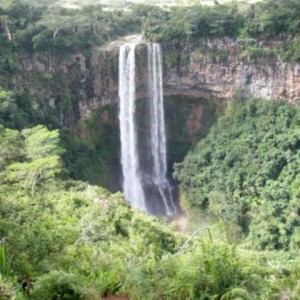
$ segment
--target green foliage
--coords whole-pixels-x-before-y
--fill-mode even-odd
[[[12,128],[21,128],[24,124],[24,119],[26,118],[25,113],[19,104],[17,98],[14,93],[3,90],[0,86],[0,122],[6,126]]]
[[[245,252],[223,243],[217,244],[212,244],[199,240],[195,240],[188,250],[172,255],[167,255],[163,257],[161,261],[150,261],[136,269],[132,270],[126,284],[126,290],[131,291],[132,299],[225,299],[278,299],[282,289],[289,287],[287,281],[276,290],[275,285],[280,285],[280,278],[286,265],[275,268],[266,267],[271,261],[264,261],[265,257],[264,254],[260,257],[251,252]],[[283,275],[284,280],[295,278],[293,274],[291,277]],[[290,287],[295,290],[296,283],[294,282]]]
[[[113,106],[107,106],[105,107],[100,107],[96,110],[73,130],[64,132],[63,136],[63,140],[66,151],[63,156],[63,158],[70,175],[74,178],[87,181],[92,184],[96,184],[112,190],[118,190],[120,184],[112,179],[117,178],[120,171],[119,162],[119,148],[120,150],[119,139],[118,114],[117,107]]]
[[[287,36],[292,35],[299,34],[300,27],[299,18],[300,3],[296,0],[274,0],[272,1],[264,1],[256,5],[252,5],[249,9],[245,17],[245,29],[250,36],[258,36],[256,35],[271,36],[282,35]]]
[[[59,148],[59,134],[58,130],[48,131],[44,126],[40,125],[30,129],[23,129],[22,134],[25,138],[24,142],[25,154],[27,158],[33,160],[42,157],[48,157],[53,155],[57,156],[62,154],[63,150]]]
[[[7,252],[7,248],[4,240],[1,240],[0,243],[0,274],[5,275],[5,276],[9,275],[10,270],[9,268],[9,264]]]
[[[73,274],[69,274],[62,271],[53,271],[39,278],[40,279],[36,282],[34,290],[32,294],[32,299],[38,299],[36,300],[43,299],[47,300],[58,299],[71,299],[75,300],[84,299],[96,299],[96,297],[91,298],[86,296],[84,288],[83,282]]]
[[[0,299],[3,300],[16,300],[16,291],[13,283],[10,281],[6,279],[4,279],[0,271]]]
[[[189,41],[193,41],[202,37],[230,36],[234,36],[239,25],[239,19],[237,16],[236,8],[232,6],[224,6],[220,7],[216,6],[211,7],[209,6],[198,6],[200,5],[186,8],[174,8],[168,16],[167,21],[163,19],[159,21],[160,26],[153,30],[150,25],[147,27],[146,36],[151,39],[162,41],[165,43],[171,42],[174,46]]]
[[[97,5],[84,6],[80,9],[68,9],[55,6],[51,7],[43,3],[37,1],[16,0],[12,1],[5,1],[0,7],[0,21],[2,19],[13,38],[12,41],[15,46],[31,51],[38,50],[63,53],[67,52],[82,51],[86,51],[93,46],[103,44],[120,36],[130,33],[139,31],[141,24],[141,18],[130,11],[123,11],[119,10],[115,12],[109,11],[103,11],[101,6]]]
[[[15,71],[16,67],[15,57],[14,50],[12,43],[2,36],[0,34],[0,44],[1,48],[0,59],[0,75],[4,75],[8,76],[12,74]],[[2,21],[0,16],[0,24],[1,22]]]
[[[175,47],[183,46],[186,41],[197,43],[201,37],[221,37],[226,36],[233,37],[254,38],[258,37],[267,38],[280,35],[286,37],[299,35],[299,2],[295,0],[267,0],[251,5],[232,3],[226,5],[204,6],[195,4],[188,7],[177,7],[166,10],[155,6],[140,4],[131,6],[125,10],[106,11],[99,5],[90,5],[84,6],[80,9],[70,9],[54,6],[50,8],[44,2],[22,0],[6,1],[0,6],[0,20],[4,25],[5,30],[10,32],[12,39],[4,48],[9,50],[10,44],[32,51],[37,50],[64,53],[78,51],[86,51],[96,45],[101,45],[119,37],[131,33],[144,32],[147,39],[162,41]],[[3,61],[0,54],[0,72],[2,60],[3,68],[12,69],[14,65],[11,54]],[[294,52],[292,48],[283,52]],[[5,38],[2,43],[6,43]]]
[[[17,184],[21,189],[30,190],[31,196],[34,194],[36,186],[42,181],[51,179],[52,177],[61,172],[61,164],[59,155],[63,152],[58,145],[59,141],[59,134],[57,130],[50,132],[45,127],[40,125],[30,129],[26,129],[22,131],[22,137],[24,137],[23,144],[23,152],[24,160],[20,162],[15,162],[7,166],[5,180],[6,181],[12,184]],[[4,136],[4,143],[6,139]]]
[[[55,7],[48,8],[49,1],[25,0],[5,0],[0,3],[0,74],[3,86],[0,90],[0,124],[0,157],[0,299],[98,299],[103,296],[123,293],[134,299],[278,299],[283,290],[296,299],[299,295],[299,260],[285,253],[259,253],[243,250],[224,243],[212,244],[195,237],[188,245],[183,247],[186,237],[176,233],[160,220],[128,207],[121,194],[110,194],[104,189],[69,179],[62,163],[62,154],[71,177],[112,187],[109,170],[118,160],[118,148],[117,109],[101,108],[71,132],[64,132],[65,153],[62,148],[58,131],[36,124],[43,122],[54,128],[62,125],[57,115],[77,108],[78,100],[69,79],[61,86],[62,76],[48,71],[30,74],[31,88],[22,87],[22,71],[16,72],[16,51],[42,52],[51,58],[77,51],[84,52],[124,35],[142,31],[149,40],[159,40],[171,45],[173,50],[165,61],[168,66],[176,67],[178,61],[190,59],[186,54],[178,55],[175,51],[187,42],[198,45],[199,39],[228,36],[252,41],[244,47],[240,57],[255,61],[278,53],[285,61],[299,61],[299,43],[295,37],[299,30],[299,6],[296,0],[267,1],[244,10],[234,4],[210,7],[198,6],[165,10],[155,6],[135,5],[124,11],[104,11],[101,6],[83,6],[81,11]],[[296,254],[300,245],[299,202],[299,124],[300,116],[299,109],[275,102],[248,101],[245,105],[234,103],[208,136],[176,169],[177,176],[181,181],[192,206],[204,209],[211,214],[224,220],[224,226],[231,236],[241,237],[248,234],[248,243],[259,249],[292,249]],[[175,106],[183,113],[179,117],[167,109],[168,128],[177,128],[176,133],[182,135],[180,143],[170,134],[172,160],[180,160],[194,139],[206,134],[214,121],[218,108],[203,101],[205,118],[200,129],[189,132],[190,141],[183,138],[187,135],[186,116],[192,113],[199,101],[182,108],[182,98],[169,97],[165,104]],[[257,37],[270,38],[276,35],[291,36],[291,43],[287,42],[280,49],[258,48],[254,41]],[[58,86],[57,104],[45,114],[44,91],[56,91]],[[211,54],[211,59],[218,61],[226,59],[226,52],[217,50]],[[17,77],[18,87],[13,86]]]
[[[25,171],[27,178],[32,170],[35,171],[37,162],[41,159],[48,160],[48,169],[53,156],[60,158],[61,151],[58,131],[50,131],[41,125],[20,132],[1,127],[0,143],[2,152],[1,171],[4,175],[0,188],[0,299],[73,299],[96,300],[103,296],[126,293],[131,299],[230,299],[237,297],[244,299],[271,299],[271,295],[279,295],[281,291],[278,286],[291,291],[291,295],[298,296],[299,292],[295,284],[300,275],[298,265],[289,258],[280,256],[282,267],[272,268],[268,256],[261,258],[252,252],[245,252],[225,243],[215,244],[202,241],[201,237],[195,237],[184,244],[185,237],[176,233],[162,221],[129,207],[120,193],[112,194],[101,188],[59,177],[47,169],[32,195],[25,190],[23,179],[14,178],[15,186],[5,178],[12,172]],[[299,238],[295,235],[292,240],[295,246],[299,244]],[[11,167],[16,165],[21,166],[19,171]],[[270,257],[277,263],[278,256]],[[298,192],[296,181],[293,187]],[[19,291],[22,284],[23,292]]]
[[[246,235],[250,231],[249,238],[255,247],[265,249],[278,249],[292,247],[297,235],[299,224],[298,186],[297,188],[299,164],[299,108],[274,101],[249,100],[245,103],[233,103],[228,110],[227,116],[220,118],[207,137],[197,145],[196,149],[189,154],[182,163],[175,166],[175,175],[181,182],[191,204],[195,207],[207,210],[211,214],[227,222],[238,224]]]
[[[22,144],[19,132],[15,130],[7,129],[6,129],[0,125],[0,143],[1,147],[0,154],[0,174],[1,174],[7,165],[12,162],[19,159],[22,155],[22,151],[21,146]]]
[[[19,87],[17,92],[9,91],[0,87],[0,123],[6,127],[20,130],[25,127],[31,127],[35,125],[42,119],[48,121],[49,116],[45,116],[43,111],[41,107],[44,104],[42,99],[36,99],[36,96],[33,96],[30,91]],[[7,72],[6,74],[7,78],[3,80],[2,84],[10,85],[10,80],[13,80]]]
[[[277,49],[278,52],[284,61],[295,63],[300,61],[300,48],[299,35],[298,38],[293,41],[289,42],[287,42],[281,47]]]
[[[217,101],[209,101],[202,99],[194,99],[178,96],[168,96],[164,98],[166,126],[168,142],[168,157],[170,162],[181,162],[188,151],[196,142],[200,138],[206,135],[218,116],[224,109],[224,105]],[[199,120],[197,117],[197,112],[200,116]],[[179,110],[181,114],[177,114]],[[192,123],[188,121],[192,119]]]
[[[243,49],[239,55],[240,60],[241,59],[245,59],[245,58],[249,61],[254,62],[258,62],[259,60],[263,60],[265,61],[269,59],[270,58],[276,58],[276,54],[272,49],[265,47],[254,47],[248,46]]]
[[[31,296],[35,299],[51,299],[56,296],[60,299],[80,299],[98,299],[100,295],[118,292],[124,282],[129,268],[140,263],[147,257],[158,259],[165,253],[174,253],[179,241],[175,233],[153,218],[136,211],[131,210],[119,194],[111,195],[102,189],[94,187],[78,182],[64,181],[56,176],[61,167],[52,164],[53,158],[60,160],[61,150],[59,146],[59,136],[57,131],[48,131],[43,125],[20,132],[2,128],[1,142],[4,150],[12,149],[11,155],[3,155],[2,169],[5,175],[0,190],[0,237],[6,237],[6,246],[1,246],[0,265],[2,274],[8,274],[8,261],[12,262],[9,268],[15,274],[20,282],[36,281]],[[35,189],[28,192],[26,185],[33,177],[36,182]],[[13,147],[19,143],[19,147]]]
[[[244,3],[239,4],[234,1],[226,5],[220,5],[210,6],[195,4],[185,8],[180,7],[172,8],[168,14],[160,14],[164,17],[155,17],[152,19],[144,21],[143,29],[147,38],[151,40],[159,41],[170,49],[184,49],[187,43],[196,47],[201,46],[201,39],[231,37],[236,39],[251,40],[257,41],[255,45],[243,47],[241,57],[243,58],[247,57],[256,61],[260,58],[280,55],[284,60],[294,62],[299,61],[299,36],[300,28],[299,1],[295,0],[266,0],[252,5],[248,5]],[[274,49],[268,46],[262,46],[257,42],[266,41],[272,41],[275,39],[286,39],[290,40],[284,45],[279,45]],[[213,55],[220,60],[226,59],[226,53],[216,51]],[[206,55],[210,54],[203,51]]]

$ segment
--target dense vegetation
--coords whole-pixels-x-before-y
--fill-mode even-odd
[[[300,114],[300,108],[274,101],[250,100],[245,103],[239,102],[234,102],[227,111],[227,115],[219,119],[218,123],[214,125],[207,137],[201,141],[185,159],[183,163],[177,165],[175,175],[180,180],[190,202],[193,206],[206,210],[217,218],[221,218],[230,225],[235,224],[231,229],[239,231],[241,235],[248,235],[249,242],[258,249],[298,249],[300,226],[299,219],[300,209],[299,202],[300,140],[299,136]]]
[[[143,257],[158,258],[164,253],[173,253],[180,241],[175,234],[153,219],[130,209],[119,194],[111,195],[102,189],[79,182],[68,180],[64,172],[60,157],[63,151],[60,144],[58,131],[48,131],[43,125],[20,131],[2,128],[0,132],[1,159],[0,168],[0,273],[0,299],[15,299],[14,293],[7,295],[4,287],[8,278],[14,278],[30,295],[30,299],[54,299],[55,295],[60,299],[68,299],[67,294],[71,295],[71,299],[76,299],[86,294],[85,299],[96,299],[102,294],[113,293],[119,290],[129,266],[139,265]],[[35,280],[33,293],[31,290]]]
[[[191,44],[195,47],[200,46],[203,39],[212,38],[219,38],[230,37],[238,40],[244,46],[244,50],[251,52],[260,51],[260,55],[265,54],[274,56],[279,55],[285,60],[294,62],[300,60],[300,45],[299,40],[300,26],[299,22],[300,16],[300,2],[297,0],[266,0],[252,5],[245,3],[240,4],[234,1],[230,4],[224,5],[207,6],[197,5],[182,8],[176,7],[167,12],[153,12],[146,20],[143,24],[143,29],[146,35],[149,39],[159,41],[167,46],[171,46],[177,49],[185,48],[186,44]],[[267,41],[277,40],[286,39],[286,41],[270,49],[267,45]],[[257,42],[264,41],[263,46]]]
[[[80,9],[70,9],[54,6],[55,1],[19,0],[5,0],[0,3],[0,279],[0,300],[44,300],[73,299],[94,300],[117,294],[129,299],[277,299],[281,297],[300,298],[299,280],[300,212],[299,200],[300,142],[299,132],[300,108],[273,101],[265,102],[260,100],[234,101],[204,139],[190,152],[184,161],[175,167],[175,175],[181,183],[183,192],[192,208],[202,210],[216,219],[221,219],[222,236],[217,238],[212,233],[212,240],[204,233],[191,237],[177,233],[163,221],[129,208],[120,193],[112,194],[100,187],[90,184],[101,182],[107,186],[111,186],[107,161],[118,155],[118,132],[113,121],[118,117],[115,107],[98,108],[87,120],[77,123],[76,116],[69,122],[61,122],[61,115],[75,115],[81,97],[73,82],[83,84],[80,78],[67,78],[52,71],[24,73],[18,66],[18,60],[23,54],[28,57],[39,54],[50,60],[54,57],[64,58],[79,51],[88,57],[93,48],[128,34],[143,32],[149,40],[163,41],[165,47],[180,50],[187,45],[198,47],[203,39],[228,36],[245,44],[244,50],[259,56],[269,52],[291,62],[300,61],[299,37],[300,2],[296,0],[269,0],[252,6],[234,3],[209,7],[198,5],[182,8],[162,8],[145,5],[130,5],[124,10],[105,10],[100,6],[84,6]],[[166,106],[172,105],[177,108],[166,113],[174,132],[170,136],[172,147],[170,153],[175,160],[183,156],[192,141],[186,139],[186,132],[180,127],[185,121],[185,117],[194,107],[192,101],[181,110],[182,98],[166,98]],[[211,115],[203,122],[200,131],[188,138],[193,139],[206,135],[217,114],[215,106],[205,105],[205,114]],[[282,41],[273,49],[259,46],[259,40],[266,44],[274,39]],[[46,95],[56,99],[55,105],[51,106]],[[232,240],[242,245],[231,245]],[[74,179],[87,179],[89,183]],[[196,102],[205,104],[203,99]]]
[[[186,42],[198,43],[201,38],[229,36],[245,42],[247,47],[253,46],[257,40],[279,39],[288,38],[289,42],[281,45],[271,51],[289,61],[298,61],[300,56],[299,43],[300,21],[300,5],[298,0],[266,0],[253,5],[234,2],[224,5],[206,6],[201,4],[184,7],[177,7],[169,9],[164,9],[156,6],[144,5],[131,5],[125,10],[104,10],[101,5],[90,5],[84,6],[80,9],[69,9],[53,5],[51,1],[5,0],[0,7],[0,21],[2,25],[2,34],[6,35],[15,47],[30,51],[48,51],[60,53],[79,51],[87,51],[96,45],[98,46],[129,33],[139,33],[143,31],[147,39],[160,41],[166,44],[171,44],[176,47],[184,46]]]
[[[222,37],[226,36],[233,37],[237,37],[242,36],[252,38],[263,38],[295,35],[300,33],[299,14],[300,5],[298,0],[281,0],[267,1],[269,0],[250,5],[251,4],[240,4],[234,0],[231,4],[225,5],[206,6],[196,5],[184,8],[174,7],[167,16],[167,22],[164,22],[165,15],[160,15],[160,24],[161,28],[157,28],[157,32],[161,32],[163,40],[178,39],[182,42],[185,40],[192,40],[203,37]]]
[[[130,12],[120,10],[116,12],[104,12],[101,6],[85,6],[81,9],[70,9],[59,7],[48,6],[46,1],[7,0],[0,6],[0,20],[4,25],[4,32],[14,44],[14,46],[23,50],[32,51],[36,50],[43,51],[54,51],[61,54],[66,52],[87,51],[92,46],[97,45],[101,45],[108,41],[131,32],[135,32],[139,30],[141,24],[139,18]]]
[[[98,109],[86,123],[77,124],[79,117],[79,103],[82,98],[81,93],[83,89],[88,95],[92,93],[89,80],[82,80],[81,75],[77,70],[78,66],[77,61],[73,61],[68,74],[51,69],[52,60],[56,66],[65,63],[71,55],[80,51],[87,58],[88,64],[94,46],[100,46],[123,35],[140,32],[142,17],[136,14],[134,9],[111,11],[105,11],[102,6],[84,6],[80,9],[69,9],[58,6],[53,6],[54,1],[14,0],[5,0],[0,3],[0,100],[0,119],[3,125],[10,128],[20,129],[46,123],[49,128],[60,128],[62,132],[62,138],[66,151],[63,157],[69,172],[73,178],[82,179],[116,189],[116,184],[109,183],[111,176],[118,177],[109,173],[118,162],[118,126],[96,122],[96,118],[100,118],[104,115],[117,116],[117,108]],[[39,71],[35,70],[26,71],[19,65],[25,55],[30,61],[36,54],[35,61],[41,60],[46,66],[46,70]],[[78,138],[82,132],[88,136],[85,140]],[[114,70],[118,70],[117,60]]]
[[[50,131],[42,125],[20,131],[9,129],[2,126],[0,130],[0,238],[0,299],[13,300],[97,299],[107,295],[122,294],[131,299],[277,299],[283,293],[296,297],[300,296],[297,282],[299,274],[298,261],[292,254],[285,256],[269,253],[258,254],[228,245],[225,239],[214,243],[202,235],[186,242],[187,237],[177,234],[161,222],[142,213],[129,208],[120,194],[112,195],[101,188],[68,179],[65,173],[61,159],[62,152],[58,130]],[[276,258],[276,266],[272,263]]]

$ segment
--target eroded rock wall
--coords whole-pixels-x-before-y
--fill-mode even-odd
[[[13,84],[13,89],[30,89],[32,95],[40,99],[43,104],[41,109],[45,109],[46,113],[52,113],[58,115],[61,127],[69,127],[74,125],[80,120],[94,111],[97,107],[105,105],[118,105],[118,49],[107,51],[99,48],[88,54],[77,53],[70,55],[55,55],[47,53],[37,53],[32,55],[21,53],[17,55],[17,72]]]
[[[181,96],[189,98],[212,100],[228,100],[237,95],[243,98],[252,98],[277,99],[291,103],[296,103],[300,101],[300,63],[291,64],[282,61],[276,56],[268,57],[264,56],[253,58],[245,52],[242,44],[228,38],[211,40],[204,40],[199,48],[187,45],[182,49],[163,49],[164,61],[164,90],[165,96]],[[95,48],[93,52],[88,54],[57,55],[42,53],[32,55],[18,54],[18,75],[14,80],[14,85],[32,89],[33,95],[44,100],[44,108],[51,111],[59,116],[61,126],[72,126],[99,106],[108,105],[118,105],[118,42],[113,47]],[[147,55],[143,44],[137,50],[137,98],[146,98]],[[256,45],[266,49],[274,47],[274,42],[267,45]]]
[[[2,87],[20,92],[24,91],[24,96],[28,97],[27,105],[35,106],[34,113],[41,113],[39,121],[55,128],[63,128],[67,139],[67,165],[73,177],[106,187],[112,191],[121,190],[121,171],[119,157],[118,84],[118,44],[113,44],[112,47],[97,48],[91,53],[59,54],[39,53],[31,54],[17,53],[17,68],[10,78],[2,81]],[[255,97],[269,99],[273,98],[292,103],[299,103],[300,75],[300,65],[286,63],[275,57],[248,57],[239,43],[230,39],[204,40],[200,48],[187,45],[180,50],[163,47],[164,70],[165,111],[168,145],[168,169],[171,174],[174,162],[181,162],[187,152],[198,140],[206,135],[218,116],[222,114],[227,101],[236,96],[246,98]],[[138,102],[137,107],[137,118],[140,136],[144,136],[145,117],[147,90],[147,53],[145,44],[141,44],[136,50],[136,82]]]
[[[181,95],[191,97],[209,99],[230,99],[236,94],[244,98],[253,98],[276,99],[291,103],[296,103],[300,101],[300,64],[294,64],[283,62],[276,56],[272,55],[253,58],[244,51],[241,44],[228,38],[222,39],[206,40],[202,48],[197,50],[193,49],[184,49],[177,58],[177,63],[172,66],[166,66],[165,79],[165,95]],[[274,43],[270,45],[260,45],[266,49],[274,47]]]

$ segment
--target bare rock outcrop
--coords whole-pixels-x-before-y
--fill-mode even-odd
[[[253,98],[276,99],[291,103],[296,103],[300,101],[300,64],[294,64],[283,62],[277,57],[268,58],[260,57],[254,61],[249,57],[241,56],[241,48],[238,42],[227,38],[222,39],[217,39],[205,42],[205,53],[191,49],[190,51],[185,51],[184,55],[189,57],[188,62],[181,63],[181,59],[179,64],[166,70],[165,79],[165,95],[184,95],[190,97],[209,99],[231,99],[236,93],[243,98]],[[213,57],[209,56],[210,53],[221,53],[223,57]]]
[[[239,42],[228,38],[205,40],[203,44],[203,49],[194,49],[188,45],[182,50],[175,50],[171,53],[168,49],[163,49],[164,61],[164,92],[166,96],[178,95],[192,98],[229,100],[238,95],[243,98],[277,99],[293,104],[300,101],[300,63],[293,64],[284,62],[275,56],[270,58],[259,57],[255,60],[242,54],[242,48]],[[70,55],[55,55],[47,53],[36,53],[31,55],[22,53],[17,53],[17,61],[18,73],[12,84],[30,89],[36,96],[45,100],[45,107],[53,108],[58,107],[56,111],[60,110],[62,126],[71,126],[101,105],[118,105],[118,51],[120,43],[131,42],[141,42],[137,55],[138,66],[137,77],[137,95],[142,98],[146,96],[147,59],[140,36],[132,36],[119,41],[115,41],[104,47],[95,48],[92,52],[87,54],[77,53]],[[67,95],[71,100],[71,104],[62,105]],[[167,64],[171,55],[175,56],[175,63]],[[275,43],[263,46],[273,48]],[[34,82],[34,78],[38,79],[38,84]]]

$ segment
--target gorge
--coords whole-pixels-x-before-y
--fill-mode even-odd
[[[300,68],[299,63],[282,62],[278,57],[262,57],[257,61],[240,53],[245,53],[245,44],[231,38],[209,38],[201,40],[202,49],[195,48],[188,44],[178,50],[163,44],[163,91],[165,99],[166,111],[167,146],[169,153],[168,170],[171,171],[172,164],[181,160],[198,137],[205,134],[224,105],[234,97],[248,98],[253,97],[269,99],[275,98],[288,103],[297,103],[300,95]],[[29,91],[35,99],[45,99],[44,105],[40,106],[37,115],[49,115],[56,126],[81,137],[82,143],[86,150],[94,149],[105,158],[102,164],[95,158],[89,163],[93,170],[99,166],[97,171],[86,172],[87,168],[80,165],[73,169],[72,174],[82,173],[87,181],[103,185],[113,191],[121,190],[121,168],[119,160],[120,152],[119,138],[118,113],[119,99],[118,94],[119,46],[137,38],[129,36],[104,46],[95,48],[90,54],[77,53],[67,56],[60,56],[45,52],[37,52],[33,54],[17,53],[16,60],[17,69],[10,82],[3,81],[4,87],[18,89],[25,92]],[[137,76],[136,85],[137,115],[143,114],[145,110],[143,106],[147,97],[147,45],[140,44],[136,48],[136,70]],[[271,48],[280,41],[263,45]],[[96,137],[96,128],[98,128],[98,137]],[[108,145],[114,145],[112,151]],[[71,153],[76,150],[72,146]],[[95,119],[101,119],[100,123]],[[175,112],[181,111],[180,115]]]
[[[0,4],[0,300],[48,300],[61,299],[84,300],[113,300],[254,299],[285,300],[300,299],[299,277],[300,266],[300,0],[202,0],[174,0],[174,6],[137,4],[116,0],[105,0],[106,5],[99,5],[99,0],[2,0]],[[154,1],[163,5],[166,0]]]
[[[118,115],[119,99],[118,95],[119,79],[119,45],[132,42],[132,37],[128,36],[101,47],[96,47],[89,53],[79,52],[64,56],[49,52],[16,52],[16,71],[1,81],[4,88],[18,91],[19,95],[30,95],[35,101],[37,122],[47,117],[54,128],[61,128],[68,139],[68,150],[65,159],[72,176],[106,187],[111,191],[118,191],[122,189],[122,172],[120,160],[119,121]],[[188,43],[177,50],[163,43],[163,90],[165,105],[168,158],[167,162],[168,176],[172,173],[173,163],[181,161],[197,140],[205,135],[218,116],[222,115],[224,106],[234,97],[246,99],[252,97],[270,99],[275,98],[288,103],[298,103],[300,91],[300,70],[299,63],[282,62],[278,57],[261,57],[255,62],[252,57],[242,56],[245,46],[242,42],[229,38],[208,38],[201,40],[202,48],[196,48]],[[148,89],[147,83],[148,79],[147,48],[146,44],[139,44],[136,48],[136,105],[137,121],[142,131],[147,130],[142,117],[147,111],[146,104]],[[271,43],[263,46],[273,48]],[[84,153],[84,164],[80,161]],[[146,149],[143,143],[139,149]]]

